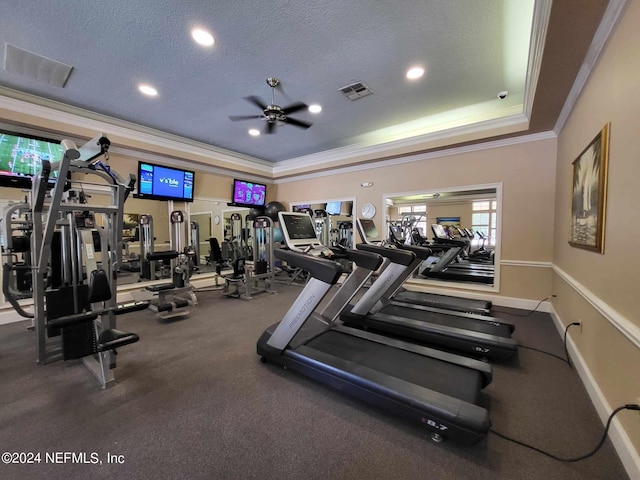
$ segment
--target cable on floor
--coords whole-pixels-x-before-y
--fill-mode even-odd
[[[623,410],[631,410],[640,411],[640,405],[636,404],[626,404],[615,409],[609,416],[603,433],[598,443],[592,450],[585,454],[575,457],[561,457],[541,449],[498,432],[492,429],[489,430],[489,432],[503,439],[514,443],[537,452],[558,461],[571,463],[580,461],[588,458],[597,453],[605,442],[611,422],[616,414]]]

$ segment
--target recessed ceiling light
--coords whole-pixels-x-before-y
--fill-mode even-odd
[[[252,136],[258,136],[260,135],[260,131],[257,129],[251,129],[247,132]]]
[[[158,95],[158,91],[153,87],[149,85],[145,84],[140,84],[138,87],[139,91],[144,94],[148,96],[156,96]]]
[[[205,46],[212,46],[215,42],[213,37],[210,33],[205,30],[198,28],[194,28],[191,32],[193,39],[199,44]]]
[[[316,104],[313,104],[308,107],[309,112],[314,113],[318,113],[322,111],[322,107],[320,105]]]
[[[409,79],[417,79],[423,76],[424,72],[424,68],[420,67],[413,67],[407,71],[406,76]]]

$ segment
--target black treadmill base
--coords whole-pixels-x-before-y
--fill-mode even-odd
[[[268,347],[266,343],[270,336],[266,331],[259,340],[257,346],[257,352],[263,363],[272,363],[294,371],[347,394],[401,418],[427,431],[433,439],[436,434],[440,440],[444,439],[461,446],[473,446],[482,440],[487,434],[491,424],[487,410],[476,405],[471,406],[475,413],[482,412],[477,424],[478,428],[472,428],[457,422],[452,422],[437,405],[431,408],[408,400],[404,402],[396,396],[390,395],[384,389],[373,383],[353,376],[320,362],[311,361],[289,350],[279,353]],[[461,411],[465,410],[466,402],[462,402]],[[452,399],[452,405],[460,401],[456,399]]]
[[[469,299],[465,298],[421,292],[411,291],[406,290],[394,296],[393,300],[449,310],[470,313],[485,315],[489,315],[492,307],[492,302],[490,301]]]

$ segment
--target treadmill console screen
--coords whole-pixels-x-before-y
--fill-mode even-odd
[[[390,233],[392,237],[392,240],[399,242],[404,243],[404,239],[401,232],[400,231],[399,227],[395,226],[396,225],[391,225],[390,228]]]
[[[360,219],[360,223],[362,227],[365,236],[367,240],[371,241],[375,241],[379,239],[379,234],[375,225],[374,221],[370,219]]]
[[[308,215],[281,215],[290,240],[310,240],[317,241],[317,238],[312,218]]]

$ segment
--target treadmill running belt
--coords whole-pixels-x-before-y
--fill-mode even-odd
[[[306,343],[307,347],[333,355],[338,355],[344,359],[444,394],[461,399],[470,403],[477,403],[480,390],[480,377],[476,371],[460,367],[452,364],[360,338],[334,331],[329,331]]]
[[[381,309],[379,313],[384,314],[424,321],[424,322],[462,329],[491,335],[495,335],[507,338],[511,338],[511,332],[509,326],[505,324],[499,324],[497,325],[493,322],[456,316],[457,315],[446,315],[434,312],[423,311],[416,309],[390,304]]]
[[[457,307],[460,309],[467,309],[471,311],[478,310],[487,311],[491,309],[492,305],[490,301],[481,300],[427,293],[411,291],[407,291],[399,292],[392,300],[406,301],[410,303],[422,304],[439,308]]]

